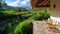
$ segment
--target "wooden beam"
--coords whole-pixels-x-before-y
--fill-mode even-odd
[[[49,7],[50,5],[50,0],[30,0],[30,4],[32,8],[37,7]]]

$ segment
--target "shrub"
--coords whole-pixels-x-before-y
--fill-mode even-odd
[[[26,25],[22,27],[22,31],[19,33],[24,34],[32,34],[33,27],[31,23],[27,24]]]
[[[35,20],[39,20],[48,19],[50,16],[50,12],[46,10],[44,11],[42,11],[35,16],[34,18]]]
[[[27,23],[28,22],[24,22],[20,24],[16,27],[16,28],[14,32],[16,34],[32,34],[33,26],[31,22]]]

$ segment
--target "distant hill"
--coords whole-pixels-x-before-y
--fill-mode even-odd
[[[31,6],[22,6],[24,7],[20,7],[20,8],[26,8],[28,10],[32,9],[29,7]],[[11,8],[19,8],[19,7],[17,6],[8,6]]]

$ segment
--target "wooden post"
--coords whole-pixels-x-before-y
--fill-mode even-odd
[[[57,28],[60,30],[60,0],[51,0],[51,7],[50,5],[51,12],[50,19],[51,19],[57,22],[58,24]]]

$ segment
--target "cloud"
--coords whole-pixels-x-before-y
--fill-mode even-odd
[[[16,1],[8,3],[7,4],[7,5],[12,6],[29,6],[30,4],[29,5],[30,1],[31,0],[22,0],[24,1],[20,0],[16,0]]]
[[[21,1],[17,0],[16,1],[7,3],[7,5],[12,6],[17,6],[17,4]]]
[[[21,2],[21,5],[25,5],[23,6],[29,5],[29,0],[25,0]]]

